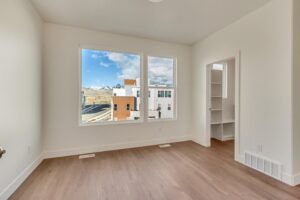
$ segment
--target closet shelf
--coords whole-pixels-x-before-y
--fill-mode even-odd
[[[235,123],[235,120],[231,119],[233,120],[227,120],[216,122],[211,122],[211,125],[217,125],[226,124],[230,124]]]
[[[222,124],[222,122],[211,122],[211,125],[218,125]]]
[[[211,98],[222,98],[222,96],[211,96]]]
[[[225,120],[221,123],[226,124],[235,123],[235,120],[233,119],[229,120]]]
[[[224,109],[211,109],[211,111],[222,111]]]

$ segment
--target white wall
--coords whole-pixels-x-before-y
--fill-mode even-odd
[[[193,108],[194,136],[197,141],[204,145],[208,145],[207,136],[207,132],[205,127],[206,117],[206,94],[205,90],[206,86],[205,67],[206,64],[232,57],[236,55],[239,50],[241,51],[240,94],[240,154],[247,150],[258,153],[257,144],[263,144],[263,150],[262,155],[276,161],[283,163],[283,169],[285,174],[291,174],[291,135],[292,129],[291,120],[291,111],[292,107],[291,102],[292,91],[291,84],[291,57],[292,53],[291,36],[291,20],[292,0],[274,0],[263,7],[244,17],[233,24],[201,41],[194,45],[193,50],[194,59],[193,76]]]
[[[44,26],[44,61],[43,98],[44,96],[43,107],[44,112],[43,121],[44,121],[43,132],[45,135],[45,150],[47,156],[55,156],[108,149],[118,146],[122,147],[156,143],[164,140],[168,141],[185,139],[191,134],[191,88],[191,47],[136,38],[63,26],[46,23]],[[157,122],[138,124],[114,125],[79,127],[78,124],[79,87],[78,83],[79,79],[79,57],[79,44],[88,45],[96,45],[118,49],[132,51],[138,51],[155,55],[177,56],[178,60],[178,121]]]
[[[225,99],[223,99],[223,103],[222,107],[223,109],[222,114],[222,118],[224,121],[229,120],[231,120],[235,118],[235,95],[235,60],[233,59],[226,61],[227,65],[227,98]]]
[[[41,62],[42,56],[41,52],[42,48],[42,21],[33,8],[26,0],[0,0],[0,75],[0,89],[1,93],[0,104],[0,146],[2,146],[8,151],[0,161],[0,199],[6,199],[28,171],[24,170],[34,162],[38,158],[42,150],[41,119]]]
[[[294,173],[298,178],[298,182],[300,185],[300,154],[299,156],[300,150],[300,96],[300,56],[299,58],[300,52],[300,25],[299,27],[300,21],[300,1],[298,0],[294,0],[294,13],[293,22],[294,26],[293,41],[293,51],[294,49],[293,56],[293,149]]]

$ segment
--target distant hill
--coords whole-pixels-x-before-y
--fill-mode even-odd
[[[113,93],[113,89],[111,88],[106,87],[106,88],[97,89],[87,88],[82,88],[83,94],[84,95],[86,100],[85,105],[102,104],[111,104]]]

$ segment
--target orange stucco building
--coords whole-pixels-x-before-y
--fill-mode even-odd
[[[135,109],[135,107],[136,101],[134,96],[113,96],[113,108],[112,106],[113,114],[113,118],[118,121],[125,120],[129,117],[130,117],[130,111],[134,111]]]

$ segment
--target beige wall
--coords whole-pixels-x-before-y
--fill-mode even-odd
[[[261,8],[248,15],[231,25],[201,41],[194,45],[193,50],[194,63],[193,66],[193,125],[194,136],[197,141],[204,145],[208,145],[206,126],[206,83],[205,68],[206,64],[235,56],[241,50],[240,89],[240,147],[239,152],[241,156],[245,150],[260,154],[271,159],[282,163],[284,175],[287,176],[292,173],[291,137],[292,129],[291,123],[292,119],[292,106],[291,102],[292,92],[291,83],[292,65],[291,54],[292,56],[291,32],[292,28],[291,21],[292,0],[274,0]],[[263,152],[258,152],[257,145],[263,144]]]
[[[293,25],[294,23],[293,44],[293,51],[294,49],[293,56],[293,155],[294,167],[293,172],[294,170],[294,175],[297,175],[298,179],[298,183],[300,183],[300,1],[298,0],[294,0],[294,15],[293,20],[294,18]]]
[[[42,21],[31,5],[27,0],[0,0],[0,87],[1,95],[0,102],[0,146],[2,146],[8,151],[0,161],[0,199],[6,199],[16,186],[20,183],[19,181],[24,178],[22,172],[34,162],[38,158],[42,151],[41,118],[41,84],[42,34]]]
[[[47,156],[55,156],[93,151],[97,151],[113,147],[135,146],[134,145],[155,143],[163,141],[180,140],[185,139],[191,135],[191,73],[191,47],[187,46],[161,42],[94,31],[46,23],[44,26],[44,64],[43,95],[44,99],[43,106],[44,113],[43,120],[44,121],[43,132],[45,135],[45,151]],[[79,113],[79,62],[79,44],[88,45],[96,45],[128,51],[148,53],[154,55],[176,56],[178,59],[178,121],[144,123],[140,124],[106,125],[79,127],[78,123]]]

